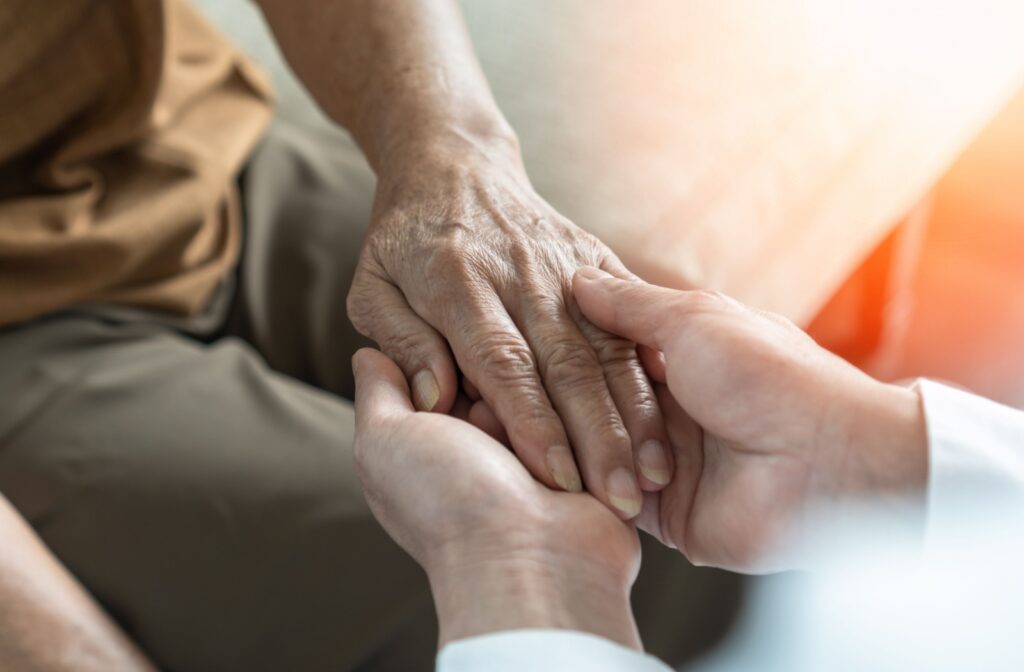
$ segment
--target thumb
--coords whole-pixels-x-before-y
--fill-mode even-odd
[[[415,412],[413,406],[404,374],[394,362],[381,352],[366,347],[356,352],[353,358],[353,370],[356,386],[355,401],[356,427],[364,427],[368,424],[388,418]]]
[[[619,279],[597,268],[583,267],[577,271],[573,280],[573,294],[581,310],[588,320],[608,332],[656,350],[665,351],[665,339],[672,335],[670,328],[682,306],[682,298],[686,293],[648,284],[643,282]]]

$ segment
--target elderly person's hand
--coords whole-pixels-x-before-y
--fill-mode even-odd
[[[589,495],[553,491],[538,483],[508,449],[470,424],[450,416],[415,411],[402,371],[382,353],[364,348],[355,356],[357,430],[355,452],[358,471],[372,511],[390,535],[423,566],[429,577],[440,620],[442,643],[497,631],[526,628],[563,628],[589,632],[636,649],[640,646],[629,606],[629,590],[639,566],[639,545],[635,529]]]
[[[482,397],[500,420],[517,455],[540,482],[569,491],[587,490],[626,519],[635,516],[641,506],[641,489],[656,490],[668,482],[672,463],[657,402],[631,343],[607,334],[580,316],[571,299],[571,278],[577,267],[594,265],[624,276],[627,270],[605,246],[562,217],[533,190],[522,164],[517,137],[491,94],[455,2],[440,0],[412,2],[319,2],[315,0],[259,0],[264,13],[292,67],[326,113],[354,136],[378,178],[372,219],[348,298],[348,315],[358,330],[372,339],[405,373],[417,409],[449,413],[458,392],[458,369],[464,375],[468,394]]]
[[[590,264],[627,278],[628,272],[608,247],[558,214],[531,187],[520,160],[514,137],[485,144],[470,138],[441,135],[428,146],[390,151],[403,159],[377,166],[380,177],[372,222],[349,298],[349,315],[358,329],[376,342],[404,370],[417,409],[449,412],[458,392],[456,364],[466,378],[469,394],[482,396],[506,430],[513,449],[532,474],[543,483],[569,491],[585,489],[626,518],[634,517],[641,508],[641,488],[655,491],[668,482],[672,467],[660,411],[633,344],[595,327],[579,313],[571,297],[571,277],[577,268]]]
[[[764,571],[802,566],[802,560],[791,553],[802,543],[808,521],[816,517],[815,506],[867,499],[914,497],[923,490],[927,476],[927,445],[920,401],[915,391],[878,382],[816,345],[810,337],[782,317],[752,310],[724,296],[706,292],[680,292],[617,279],[592,268],[577,272],[573,290],[584,314],[598,326],[644,345],[641,351],[652,377],[663,382],[658,391],[675,455],[673,482],[657,496],[650,495],[638,523],[695,562],[745,571]]]

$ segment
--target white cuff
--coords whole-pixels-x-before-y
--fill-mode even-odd
[[[917,385],[922,397],[927,427],[929,450],[928,519],[925,548],[950,548],[956,545],[956,536],[994,506],[1005,511],[1024,508],[1024,413],[978,396],[926,380],[920,380]]]
[[[597,636],[571,630],[514,630],[460,640],[448,644],[438,653],[436,672],[561,672],[579,670],[590,672],[670,672],[670,668],[654,657],[629,649]]]

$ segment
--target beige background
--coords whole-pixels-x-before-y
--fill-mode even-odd
[[[661,284],[710,286],[805,324],[899,217],[915,204],[1024,79],[1024,3],[1006,1],[868,2],[773,0],[644,0],[467,0],[462,3],[480,58],[501,106],[521,136],[528,168],[537,189],[564,213],[605,240],[639,273]],[[286,116],[320,130],[324,122],[283,66],[254,7],[244,0],[198,0],[201,8],[272,71]]]

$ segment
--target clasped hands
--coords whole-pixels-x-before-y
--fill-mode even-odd
[[[783,541],[797,537],[815,505],[922,490],[927,474],[926,442],[919,399],[915,391],[878,382],[821,348],[787,319],[753,310],[715,292],[667,290],[585,266],[574,276],[572,293],[584,319],[636,348],[658,404],[659,431],[671,452],[669,478],[660,491],[646,492],[636,525],[676,548],[693,562],[744,571],[768,571],[802,565]],[[563,627],[592,632],[629,646],[639,646],[628,608],[628,592],[640,563],[635,527],[592,494],[560,491],[540,481],[502,442],[484,430],[501,435],[486,412],[477,412],[477,424],[442,414],[416,412],[403,371],[380,351],[362,350],[353,359],[357,383],[356,463],[372,510],[389,533],[427,570],[437,602],[443,642],[476,634],[523,627]]]

